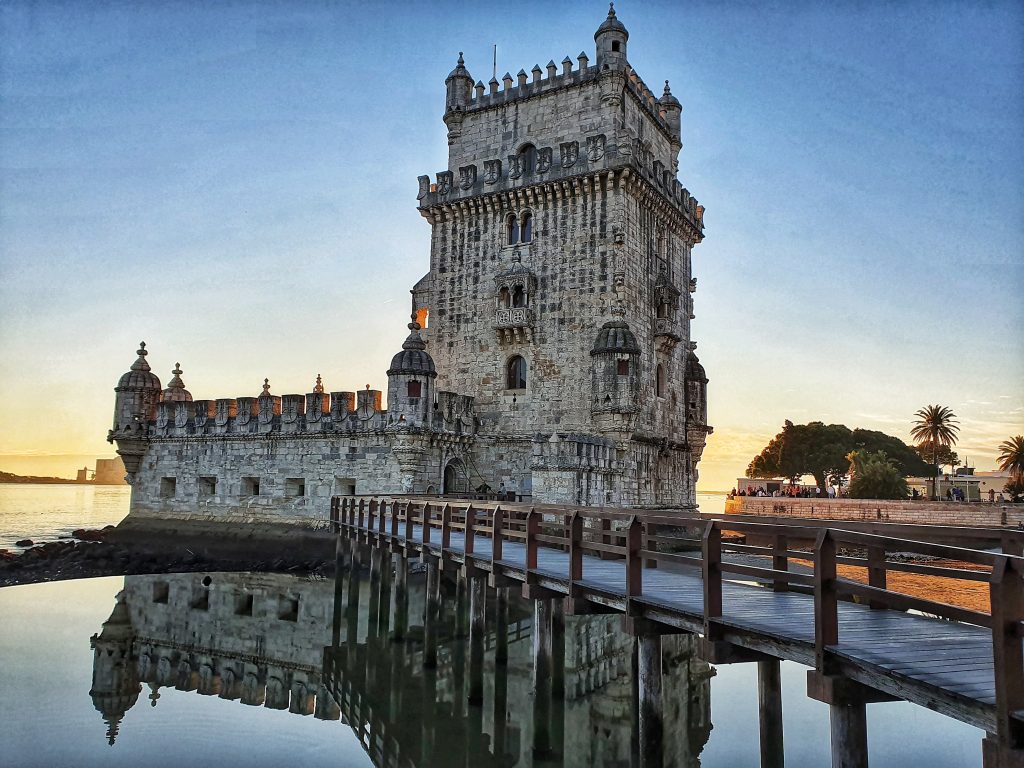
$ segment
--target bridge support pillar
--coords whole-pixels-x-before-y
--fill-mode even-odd
[[[508,656],[508,631],[509,609],[509,587],[499,586],[496,590],[496,630],[495,659],[496,665],[501,666],[507,664]]]
[[[426,594],[424,608],[424,641],[423,662],[424,666],[430,669],[436,668],[437,662],[437,639],[440,604],[440,568],[437,559],[433,557],[427,557]]]
[[[351,551],[351,557],[350,566],[347,577],[346,616],[346,645],[354,648],[358,638],[358,620],[360,597],[360,567],[361,553],[359,548],[354,542]]]
[[[1016,749],[1001,743],[996,735],[989,733],[982,741],[983,768],[1024,768],[1024,749]]]
[[[899,700],[894,697],[863,685],[846,677],[810,670],[807,674],[807,690],[810,697],[828,704],[830,708],[832,768],[868,768],[866,709],[866,703]]]
[[[649,632],[636,635],[637,653],[638,727],[640,768],[660,768],[663,764],[663,727],[661,634]]]
[[[532,639],[534,707],[533,712],[533,752],[544,754],[551,751],[552,743],[551,732],[552,684],[551,678],[552,664],[552,635],[551,630],[552,598],[533,600],[534,611]]]
[[[371,546],[370,551],[369,597],[367,638],[373,638],[377,636],[381,582],[381,567],[382,551],[376,547]]]
[[[408,557],[399,554],[395,559],[395,608],[394,621],[391,634],[392,641],[403,642],[408,631]]]
[[[454,637],[461,638],[466,636],[468,592],[468,581],[466,576],[460,571],[455,577],[456,585],[455,618]]]
[[[780,659],[768,659],[757,662],[758,670],[758,689],[761,768],[783,768],[784,764],[782,696],[781,689]]]
[[[564,598],[553,600],[552,613],[552,696],[558,699],[564,699],[565,693],[565,623]]]
[[[380,584],[377,613],[378,631],[379,636],[386,639],[390,630],[392,576],[393,558],[389,551],[382,549],[379,580]]]
[[[477,704],[483,701],[484,640],[486,629],[486,595],[487,586],[486,577],[482,575],[475,575],[468,578],[470,595],[470,617],[469,640],[470,649],[469,670],[468,701],[472,704]]]

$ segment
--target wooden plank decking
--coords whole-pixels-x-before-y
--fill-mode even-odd
[[[720,571],[709,567],[721,561],[721,552],[705,539],[703,554],[679,555],[644,549],[624,531],[609,534],[626,542],[608,545],[609,533],[587,540],[558,517],[547,527],[537,511],[510,520],[495,506],[453,512],[447,505],[409,500],[341,502],[331,514],[342,534],[395,551],[437,558],[447,564],[531,585],[656,623],[667,630],[701,633],[740,647],[818,668],[827,657],[830,670],[879,691],[935,710],[1013,741],[1004,731],[1018,726],[1024,677],[1021,667],[1021,558],[1007,554],[976,553],[977,562],[992,563],[993,596],[1002,596],[994,618],[950,608],[952,615],[976,616],[977,624],[835,600],[837,588],[884,601],[890,594],[899,608],[907,599],[884,589],[884,570],[872,576],[871,586],[843,584],[817,558],[828,556],[827,535],[815,530],[820,540],[813,578],[775,569],[720,565]],[[868,546],[913,549],[912,543],[848,532],[842,534]],[[788,584],[814,584],[815,594],[790,590]],[[500,557],[494,558],[494,529],[499,530]],[[784,582],[778,592],[763,577]],[[708,522],[730,530],[737,524]],[[712,574],[710,597],[704,574]],[[656,560],[660,567],[637,569]],[[835,548],[833,542],[831,567],[834,574]],[[929,552],[940,545],[921,544]],[[623,559],[606,559],[620,551]],[[831,607],[834,627],[827,625]],[[835,634],[839,642],[824,642]]]

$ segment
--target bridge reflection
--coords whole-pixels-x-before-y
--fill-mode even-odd
[[[110,618],[94,638],[93,701],[106,722],[108,739],[114,744],[122,717],[136,703],[145,682],[152,707],[157,705],[163,689],[170,688],[349,724],[375,766],[625,766],[637,763],[637,696],[634,637],[622,632],[617,616],[565,616],[554,606],[554,664],[544,685],[536,685],[534,665],[533,605],[503,589],[489,590],[482,658],[482,690],[471,689],[468,601],[465,578],[441,573],[437,620],[425,638],[426,579],[417,572],[391,580],[387,561],[333,580],[317,581],[272,574],[185,574],[169,576],[128,576]],[[665,688],[674,691],[665,719],[664,753],[666,765],[696,766],[710,732],[710,666],[697,657],[693,638],[683,635],[666,638],[662,650]],[[405,600],[392,599],[396,590],[406,590]],[[397,606],[408,606],[405,617]]]

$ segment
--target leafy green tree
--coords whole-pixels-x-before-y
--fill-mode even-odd
[[[951,447],[956,443],[959,426],[954,413],[947,406],[929,405],[915,412],[916,419],[910,435],[916,440],[918,445],[929,443],[932,448],[932,463],[935,469],[935,476],[938,476],[938,451],[941,445]],[[932,488],[932,498],[936,499],[936,481],[933,475]]]
[[[937,448],[929,442],[925,442],[913,447],[916,453],[926,464],[926,471],[919,473],[924,476],[930,476],[936,472],[936,467],[930,463],[933,456],[935,455],[939,470],[944,466],[950,466],[952,470],[961,463],[957,453],[948,446],[938,446]]]
[[[849,494],[851,498],[864,499],[906,499],[909,494],[909,488],[904,477],[894,463],[889,459],[884,451],[871,452],[863,450],[854,450],[848,456],[850,463],[850,477]]]
[[[1010,477],[1004,488],[1015,502],[1024,496],[1024,436],[1018,435],[1007,440],[1000,444],[999,469],[1010,472]]]
[[[932,466],[918,454],[917,450],[898,438],[878,431],[858,428],[853,430],[853,448],[870,452],[884,451],[889,459],[904,476],[930,476],[932,472]]]
[[[790,421],[786,419],[782,433],[778,433],[761,452],[749,463],[745,476],[753,478],[763,478],[784,477],[794,484],[804,473],[805,462],[799,429]]]

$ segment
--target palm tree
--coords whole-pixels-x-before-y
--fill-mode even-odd
[[[1007,440],[999,445],[999,466],[1000,470],[1009,472],[1012,477],[1017,477],[1024,476],[1024,436],[1018,435]]]
[[[948,407],[936,405],[930,405],[915,412],[914,426],[911,431],[912,438],[916,440],[919,445],[929,444],[932,450],[935,475],[932,485],[932,498],[936,499],[936,480],[938,473],[938,450],[940,446],[950,447],[956,444],[959,427],[956,416]]]

